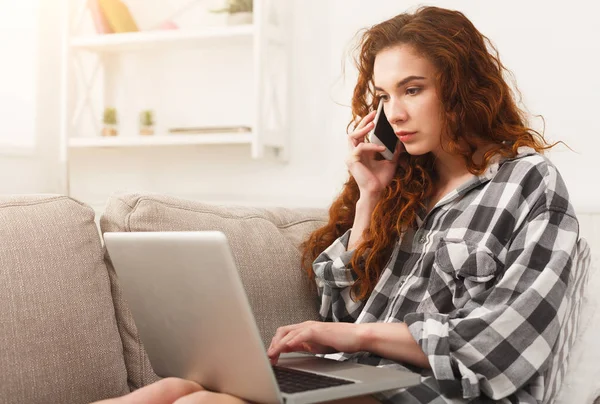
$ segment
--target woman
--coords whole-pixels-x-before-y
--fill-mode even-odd
[[[339,359],[381,366],[406,367],[423,374],[422,385],[363,398],[365,402],[440,403],[496,400],[535,403],[543,401],[549,359],[563,319],[558,314],[576,249],[579,227],[564,184],[556,168],[541,153],[552,146],[525,124],[524,114],[518,109],[503,75],[504,69],[497,56],[488,51],[487,40],[462,13],[425,6],[412,14],[402,14],[369,28],[362,36],[357,61],[359,76],[351,104],[356,126],[348,139],[350,152],[346,162],[351,176],[338,199],[331,206],[328,225],[314,232],[304,244],[304,256],[309,276],[317,282],[324,322],[310,322],[279,328],[267,353],[274,363],[282,352],[305,350]],[[374,111],[381,101],[386,115],[400,141],[391,162],[378,157],[384,148],[364,140],[373,127]],[[232,398],[216,394],[213,400]]]

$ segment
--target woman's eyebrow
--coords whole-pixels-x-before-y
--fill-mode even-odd
[[[426,77],[411,75],[413,76],[409,76],[398,82],[395,87],[397,88],[401,87],[411,81],[416,80],[424,80],[425,78]],[[373,88],[377,91],[385,91],[381,88],[376,86]]]

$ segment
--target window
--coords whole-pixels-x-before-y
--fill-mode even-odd
[[[32,148],[35,143],[35,138],[37,70],[38,19],[39,0],[0,0],[0,153],[11,149]]]

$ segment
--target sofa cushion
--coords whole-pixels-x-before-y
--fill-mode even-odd
[[[224,232],[228,238],[242,281],[244,285],[264,343],[268,345],[277,328],[283,325],[319,318],[316,288],[312,287],[300,265],[299,245],[309,233],[326,222],[326,211],[317,209],[254,208],[235,206],[218,206],[160,195],[125,194],[113,196],[109,201],[100,222],[102,232],[129,231],[189,231],[216,230]],[[129,312],[118,319],[125,348],[125,358],[132,387],[138,387],[155,380]],[[115,304],[125,306],[115,279]],[[106,260],[111,276],[115,276],[109,260]]]
[[[590,404],[594,403],[600,404],[600,348],[597,343],[600,339],[600,293],[600,255],[593,252],[588,277],[585,281],[584,290],[578,297],[581,308],[579,317],[577,333],[568,357],[568,366],[554,404],[568,404],[575,403]],[[574,324],[573,319],[569,319],[569,323]]]
[[[589,288],[588,282],[590,274],[590,264],[591,252],[585,239],[581,238],[577,245],[577,251],[569,276],[568,286],[565,294],[565,298],[558,311],[559,315],[562,319],[562,330],[555,345],[552,350],[552,354],[547,375],[544,403],[553,403],[562,385],[571,363],[569,358],[577,337],[581,335],[581,325],[580,316],[585,303],[585,297]]]
[[[4,403],[83,403],[124,394],[129,391],[121,341],[117,327],[107,271],[103,261],[101,242],[92,209],[68,197],[44,195],[0,197],[0,300],[3,308],[0,312],[0,363],[2,367],[2,379],[0,383],[0,400]]]

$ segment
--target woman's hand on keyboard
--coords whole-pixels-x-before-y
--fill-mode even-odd
[[[310,321],[302,323],[280,327],[273,338],[270,346],[267,352],[272,364],[276,364],[281,353],[302,351],[317,354],[324,354],[336,352],[356,352],[361,350],[361,338],[359,325],[351,323],[329,323],[314,321]]]

